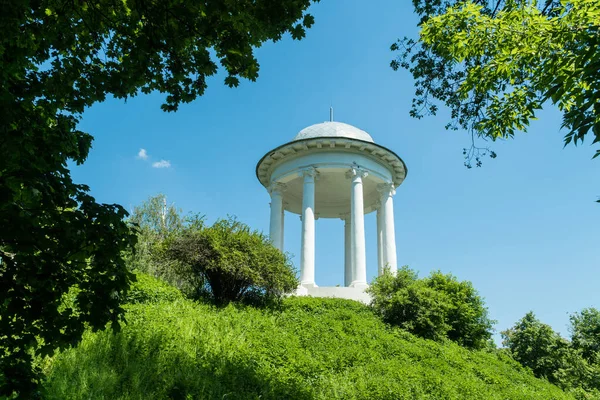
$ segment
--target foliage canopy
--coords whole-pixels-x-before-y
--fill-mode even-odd
[[[168,257],[165,255],[166,244],[169,240],[181,234],[185,228],[195,227],[202,228],[204,224],[204,216],[191,214],[186,216],[172,204],[168,204],[167,197],[163,194],[150,197],[140,205],[135,206],[128,221],[136,227],[138,240],[134,250],[126,253],[127,264],[130,269],[152,275],[165,281],[175,286],[188,296],[195,297],[197,288],[201,284],[188,265]]]
[[[372,307],[386,322],[400,327],[418,336],[429,339],[438,340],[447,338],[469,348],[483,348],[491,337],[491,332],[494,321],[490,320],[482,299],[469,281],[459,282],[453,275],[434,272],[427,278],[419,279],[416,272],[404,266],[395,275],[388,272],[375,279],[368,290],[372,297]]]
[[[298,284],[295,271],[288,256],[273,246],[265,235],[257,231],[253,231],[246,225],[232,218],[225,220],[219,220],[209,227],[191,226],[170,240],[166,245],[166,253],[167,257],[188,266],[203,285],[197,291],[206,291],[217,304],[221,305],[251,297],[266,298],[276,298],[295,289]]]
[[[567,129],[565,144],[581,142],[590,135],[593,143],[600,142],[600,3],[595,0],[555,0],[535,1],[507,0],[412,0],[416,11],[422,17],[419,41],[405,38],[392,45],[392,50],[401,51],[401,55],[392,62],[392,68],[407,68],[415,78],[416,90],[411,115],[420,119],[424,114],[436,114],[440,102],[451,110],[451,119],[447,129],[467,129],[472,135],[493,140],[512,137],[516,131],[525,131],[538,110],[547,102],[556,105],[563,114],[563,127]],[[489,150],[476,147],[474,141],[471,149],[465,151],[466,165],[470,167],[473,159],[479,167],[481,159]],[[593,157],[600,155],[598,149]]]
[[[593,308],[587,308],[570,316],[572,341],[572,346],[581,351],[583,356],[586,360],[600,364],[600,310]]]
[[[587,309],[572,316],[573,325],[572,329],[573,337],[571,342],[563,338],[548,325],[538,320],[532,312],[528,313],[511,328],[502,332],[503,344],[507,348],[510,355],[524,366],[530,368],[536,376],[545,378],[563,389],[575,393],[581,399],[600,398],[600,358],[597,353],[586,353],[591,349],[582,342],[582,337],[588,337],[587,333],[598,328],[598,322],[590,318],[597,314],[597,310]]]
[[[253,50],[268,40],[278,40],[288,31],[295,40],[303,37],[314,18],[305,13],[312,0],[253,0],[200,2],[188,0],[103,0],[92,2],[71,2],[59,0],[16,0],[2,2],[0,48],[0,204],[0,367],[0,395],[9,395],[17,390],[25,397],[35,389],[36,377],[31,368],[30,349],[43,353],[51,353],[53,349],[77,342],[86,323],[98,330],[110,322],[116,327],[122,312],[119,303],[131,280],[120,253],[134,244],[135,239],[124,222],[125,211],[121,206],[99,204],[88,193],[89,187],[72,182],[67,163],[83,164],[91,147],[92,136],[76,128],[83,109],[110,96],[123,99],[142,93],[156,91],[167,94],[163,110],[174,111],[182,103],[190,102],[204,93],[207,77],[216,74],[219,63],[227,73],[225,84],[237,87],[240,78],[256,80],[259,67]],[[78,290],[77,312],[59,308],[63,296],[76,285]]]

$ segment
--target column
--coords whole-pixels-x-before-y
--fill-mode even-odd
[[[285,217],[285,205],[288,203],[284,202],[282,203],[281,214],[281,223],[280,227],[281,231],[281,251],[284,251],[284,243],[285,231],[284,227]]]
[[[303,188],[302,211],[301,255],[300,270],[300,282],[302,286],[315,287],[315,272],[314,268],[315,264],[315,179],[317,172],[315,168],[312,167],[301,170],[300,175],[304,178]]]
[[[363,188],[362,179],[368,175],[366,171],[358,167],[354,167],[346,174],[351,180],[351,219],[352,223],[351,230],[351,240],[352,280],[350,284],[351,287],[367,287],[366,276],[366,260],[364,222],[364,209]]]
[[[395,235],[393,202],[393,196],[395,193],[394,185],[391,183],[377,185],[382,196],[381,200],[383,213],[383,255],[384,265],[393,273],[397,272],[397,261]]]
[[[270,239],[274,247],[278,248],[279,250],[283,251],[283,193],[285,190],[285,184],[274,182],[270,185],[269,190],[271,197],[270,232]]]
[[[383,248],[383,213],[384,215],[382,204],[380,203],[378,208],[376,218],[377,216],[377,249],[378,271],[378,276],[381,276],[383,273],[385,265],[384,259]]]
[[[347,287],[351,285],[352,279],[351,248],[351,222],[350,213],[345,213],[340,216],[344,223],[344,286]]]

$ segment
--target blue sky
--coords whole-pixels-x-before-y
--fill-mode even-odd
[[[531,309],[540,319],[567,336],[568,314],[589,306],[599,307],[598,286],[600,279],[600,204],[593,202],[600,193],[600,161],[590,161],[595,149],[587,144],[562,148],[561,115],[551,108],[541,113],[528,134],[520,134],[513,140],[491,144],[499,156],[470,171],[463,166],[462,149],[470,144],[466,133],[445,131],[446,113],[416,121],[407,115],[414,90],[411,75],[405,71],[394,72],[388,65],[394,55],[388,48],[398,36],[417,36],[416,19],[408,2],[384,0],[373,3],[325,0],[311,7],[317,22],[302,42],[287,37],[275,44],[269,43],[256,51],[261,67],[258,82],[243,82],[236,90],[224,87],[222,74],[211,79],[205,96],[169,115],[159,109],[163,96],[157,93],[128,100],[108,100],[87,110],[79,127],[96,137],[86,164],[72,169],[76,181],[88,184],[98,201],[121,204],[129,209],[153,195],[164,192],[171,203],[184,210],[205,214],[209,223],[230,213],[258,230],[269,232],[269,195],[255,177],[255,165],[267,151],[292,139],[304,127],[328,120],[330,104],[335,108],[335,120],[352,124],[370,133],[376,142],[397,152],[408,165],[408,177],[394,196],[398,263],[418,270],[422,277],[437,269],[471,281],[485,299],[492,318],[498,320],[497,332],[508,328]],[[321,286],[343,284],[343,224],[341,220],[317,220],[316,281]],[[297,215],[286,214],[285,235],[286,250],[299,257],[300,223]],[[376,275],[375,214],[366,216],[368,278]],[[136,156],[142,147],[147,153],[146,161]],[[162,163],[163,168],[154,168],[153,163]]]

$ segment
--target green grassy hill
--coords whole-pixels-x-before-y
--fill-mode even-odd
[[[482,351],[470,351],[451,343],[442,344],[417,338],[400,330],[387,327],[363,305],[352,301],[330,299],[288,298],[278,310],[262,310],[249,307],[231,306],[220,309],[183,299],[169,288],[154,283],[151,293],[133,293],[131,298],[139,303],[127,306],[127,324],[119,334],[87,332],[79,347],[61,353],[44,365],[47,376],[45,387],[50,399],[404,399],[568,399],[572,398],[550,383],[538,379],[505,356]]]

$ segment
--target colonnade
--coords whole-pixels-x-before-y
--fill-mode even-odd
[[[350,287],[367,287],[364,215],[364,202],[363,179],[368,175],[368,171],[359,167],[352,166],[346,174],[347,178],[351,180],[351,201],[350,212],[339,215],[344,222],[345,241],[344,284]],[[303,179],[302,208],[301,220],[302,220],[300,275],[301,285],[305,287],[316,287],[315,280],[315,182],[319,173],[313,166],[299,170],[300,175]],[[377,188],[381,196],[377,213],[377,234],[378,272],[380,276],[386,266],[394,273],[397,267],[394,221],[393,198],[395,192],[393,183],[382,183]],[[274,246],[283,251],[284,239],[284,217],[283,194],[286,188],[285,183],[273,182],[269,188],[271,197],[270,238]]]

